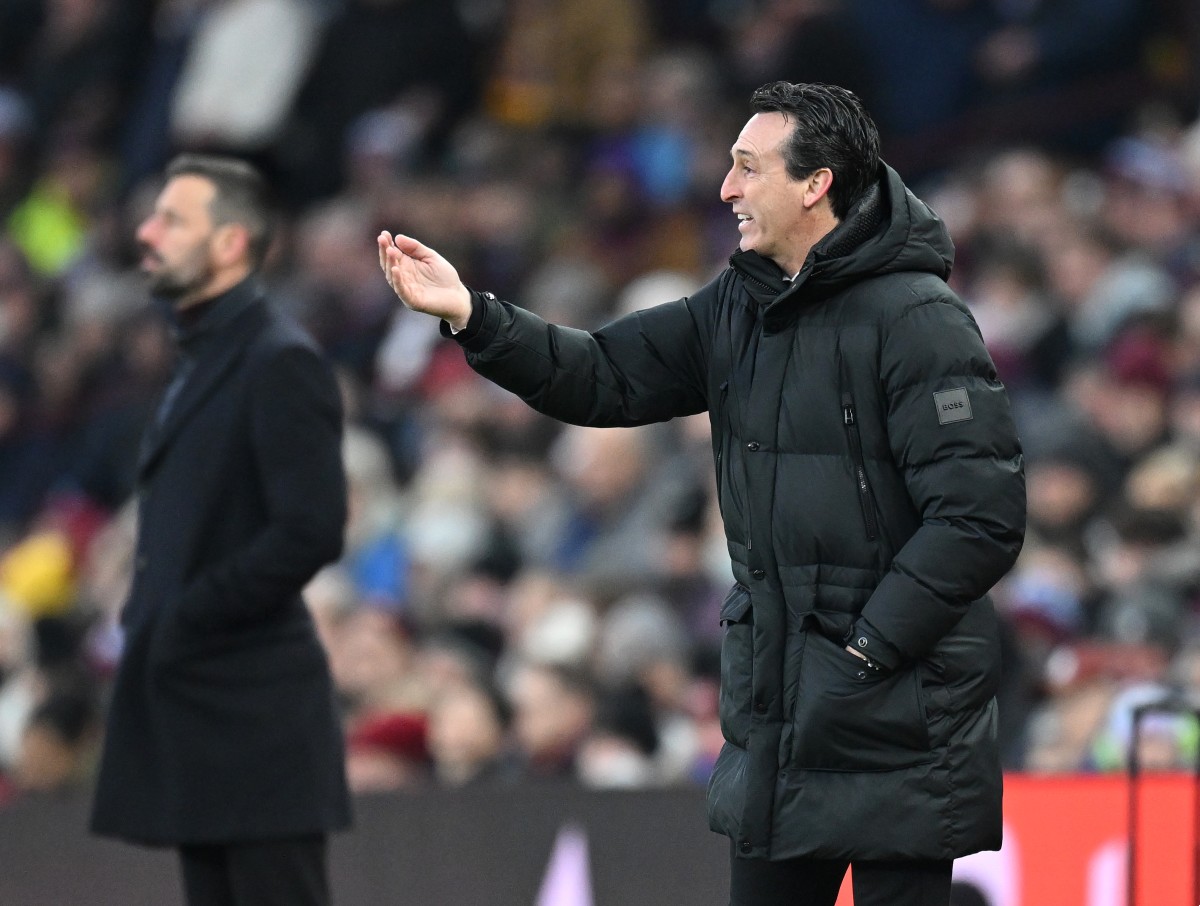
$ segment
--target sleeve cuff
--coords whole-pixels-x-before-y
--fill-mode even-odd
[[[889,671],[894,671],[899,667],[903,659],[897,649],[882,638],[868,620],[861,617],[853,624],[846,643]]]
[[[477,336],[483,323],[487,301],[496,299],[493,294],[473,290],[468,287],[471,296],[472,306],[471,314],[465,327],[457,332],[451,329],[449,322],[442,320],[439,325],[442,336],[464,345]]]

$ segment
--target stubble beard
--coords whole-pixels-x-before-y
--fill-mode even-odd
[[[147,275],[149,288],[152,294],[166,299],[179,300],[200,291],[211,282],[213,275],[212,267],[207,260],[204,249],[196,249],[183,261],[176,265],[170,265],[154,254],[154,260],[158,266],[157,270],[147,269],[143,264],[143,272]]]

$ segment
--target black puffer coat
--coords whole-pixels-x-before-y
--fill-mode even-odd
[[[787,283],[776,266],[753,253],[736,253],[729,268],[691,297],[632,314],[592,334],[549,325],[527,312],[478,293],[472,323],[458,336],[473,367],[555,418],[590,425],[635,425],[709,411],[720,501],[737,583],[723,608],[721,717],[726,741],[709,786],[709,824],[735,841],[737,853],[760,858],[952,858],[1001,844],[1001,778],[995,733],[999,656],[995,613],[986,593],[1016,560],[1026,523],[1023,463],[1008,400],[970,313],[945,284],[954,251],[943,224],[884,166],[880,183],[812,252],[794,283]],[[888,668],[877,673],[843,648],[850,639]]]

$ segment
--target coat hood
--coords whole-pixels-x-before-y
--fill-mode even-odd
[[[843,221],[813,247],[794,285],[795,291],[805,299],[824,298],[846,285],[867,277],[896,272],[926,272],[944,279],[949,278],[954,256],[953,243],[942,220],[906,187],[898,173],[881,161],[879,182],[856,203]],[[754,252],[738,251],[731,257],[730,264],[757,284],[762,293],[755,293],[763,303],[770,304],[790,287],[777,265]]]

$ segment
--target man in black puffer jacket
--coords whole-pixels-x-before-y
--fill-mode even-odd
[[[969,311],[946,285],[954,250],[943,224],[879,157],[877,129],[853,93],[828,85],[773,83],[753,93],[752,115],[731,150],[733,163],[720,192],[739,219],[740,248],[722,273],[692,296],[626,316],[593,333],[554,326],[489,294],[469,291],[446,260],[408,236],[379,236],[381,267],[406,306],[441,317],[475,369],[556,419],[593,426],[635,426],[708,410],[722,515],[737,582],[723,606],[721,717],[726,742],[709,782],[710,826],[732,839],[731,906],[831,906],[851,862],[857,906],[945,906],[953,859],[1001,843],[1001,774],[996,740],[997,618],[987,593],[1012,565],[1024,540],[1025,502],[1022,454],[1004,389]]]

